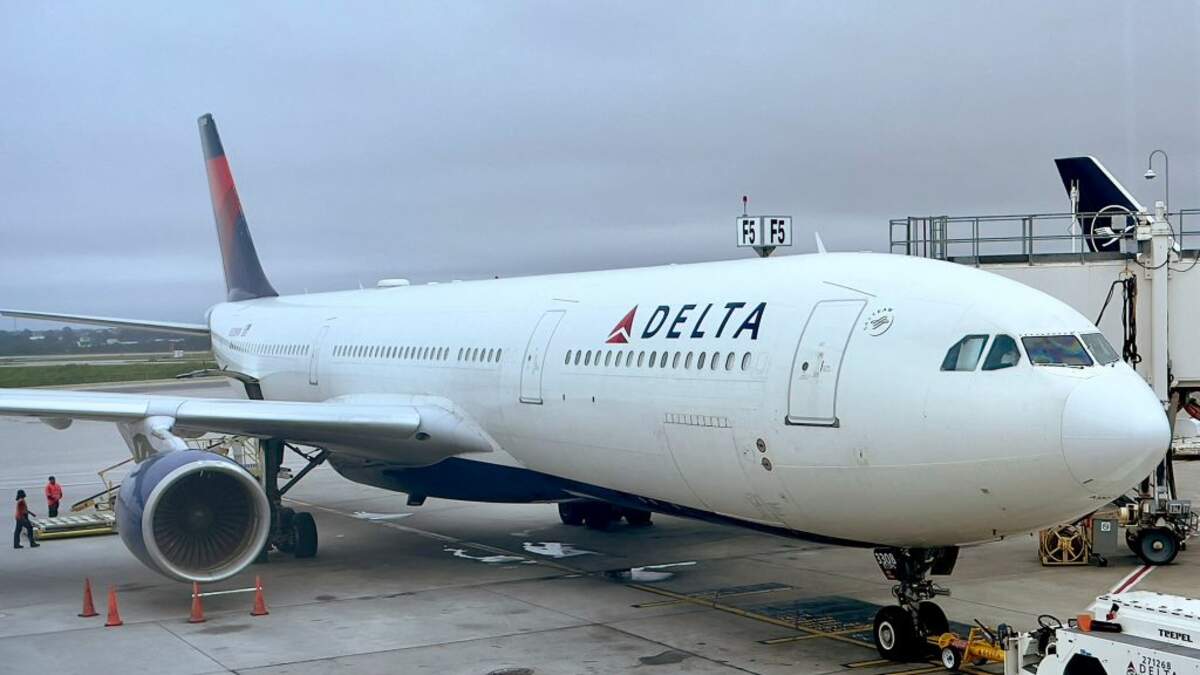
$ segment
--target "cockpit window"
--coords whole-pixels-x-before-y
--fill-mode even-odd
[[[1021,338],[1025,349],[1032,363],[1040,365],[1085,366],[1093,365],[1093,361],[1079,340],[1073,335],[1058,335],[1056,336],[1034,336]]]
[[[978,363],[984,347],[988,339],[988,335],[969,335],[963,338],[949,349],[944,359],[941,367],[941,371],[974,371]]]
[[[1081,338],[1097,361],[1101,364],[1106,365],[1119,360],[1119,356],[1115,350],[1101,333],[1081,334]]]
[[[1020,360],[1020,353],[1016,341],[1010,336],[1001,334],[996,336],[983,365],[982,369],[986,371],[997,370],[1017,365]]]

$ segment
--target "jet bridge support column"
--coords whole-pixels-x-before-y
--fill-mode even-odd
[[[1177,500],[1171,455],[1172,449],[1168,446],[1164,457],[1153,474],[1142,483],[1136,510],[1130,520],[1135,529],[1127,530],[1126,537],[1131,549],[1148,564],[1166,564],[1172,561],[1196,526],[1194,516]],[[1169,281],[1171,253],[1176,242],[1162,200],[1155,203],[1154,216],[1147,235],[1139,227],[1138,239],[1148,242],[1149,259],[1144,265],[1151,284],[1150,311],[1151,315],[1150,366],[1150,384],[1161,402],[1170,422],[1173,436],[1175,420],[1186,392],[1172,391],[1170,367],[1169,313],[1170,295]]]
[[[1151,278],[1152,347],[1151,354],[1151,382],[1153,390],[1165,407],[1169,400],[1168,308],[1169,302],[1169,289],[1168,285],[1169,271],[1168,264],[1173,242],[1170,227],[1167,221],[1164,203],[1156,201],[1154,219],[1150,228],[1150,259],[1148,267]]]

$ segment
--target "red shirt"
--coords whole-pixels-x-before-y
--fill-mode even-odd
[[[60,485],[56,483],[52,484],[48,483],[45,488],[45,494],[48,504],[55,505],[61,501],[62,495],[62,490]]]
[[[16,520],[20,521],[26,519],[28,515],[28,510],[24,499],[18,499],[17,503],[15,515]]]

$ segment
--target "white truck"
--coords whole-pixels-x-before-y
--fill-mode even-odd
[[[1037,675],[1200,675],[1200,600],[1144,591],[1099,596],[1086,613],[1064,626],[1049,616],[1039,618],[1040,630],[1004,637],[1006,675],[1033,673]]]

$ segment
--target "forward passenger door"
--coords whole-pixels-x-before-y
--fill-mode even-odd
[[[547,353],[551,339],[564,315],[564,310],[549,310],[541,316],[528,341],[523,360],[520,388],[520,402],[532,404],[542,404],[542,381]]]
[[[866,302],[856,300],[831,300],[818,302],[810,314],[796,349],[789,385],[787,423],[797,425],[838,426],[836,404],[839,376],[849,339]]]

